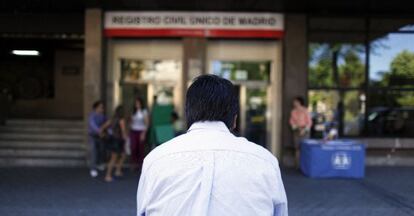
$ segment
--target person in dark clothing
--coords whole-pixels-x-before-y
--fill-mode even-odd
[[[110,140],[107,144],[107,148],[111,153],[110,159],[107,165],[107,170],[105,178],[105,182],[113,182],[112,172],[115,167],[115,177],[123,177],[122,168],[123,164],[126,158],[126,154],[124,148],[125,143],[128,138],[128,133],[127,133],[125,112],[124,107],[121,105],[115,109],[115,112],[111,120],[107,121],[104,125],[103,130],[109,129],[108,130],[110,136]]]

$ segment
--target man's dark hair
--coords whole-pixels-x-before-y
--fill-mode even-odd
[[[94,110],[100,105],[104,103],[100,100],[96,101],[95,101],[92,106],[93,110]]]
[[[296,96],[294,100],[298,101],[299,102],[301,106],[305,106],[305,99],[301,96],[297,96],[297,98]]]
[[[236,96],[233,84],[227,80],[214,75],[201,75],[195,79],[193,83],[189,88],[186,95],[185,113],[189,128],[193,123],[201,121],[222,121],[230,129],[233,125],[235,116],[237,115],[239,108],[238,98]]]

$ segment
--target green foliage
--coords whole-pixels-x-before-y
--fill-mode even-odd
[[[345,63],[339,66],[340,81],[340,85],[343,86],[348,86],[357,87],[363,84],[365,80],[365,65],[357,54],[355,50],[349,49],[344,55],[344,61]]]
[[[364,52],[363,46],[359,45],[335,44],[318,44],[316,43],[309,46],[309,85],[313,87],[361,87],[365,82],[365,66],[364,59],[360,57]],[[404,87],[414,87],[414,52],[403,50],[395,56],[391,62],[389,71],[382,72],[382,76],[380,80],[371,82],[371,87],[385,87],[389,86]],[[370,97],[371,104],[391,106],[414,106],[414,95],[410,93],[392,93],[391,95],[383,96],[377,92],[373,92]],[[322,99],[326,100],[326,97],[321,95],[313,95],[310,99],[312,104]],[[358,95],[351,97],[353,101],[347,101],[347,97],[343,99],[345,104],[355,104],[358,100]],[[357,109],[352,113],[345,113],[345,119],[351,118],[357,114]],[[336,81],[335,75],[338,77]]]
[[[322,59],[320,60],[319,60],[318,64],[309,68],[310,75],[309,78],[309,82],[310,86],[314,87],[321,86],[327,86],[329,87],[334,86],[333,78],[332,74],[331,61],[328,59]]]
[[[383,72],[380,80],[374,83],[374,86],[384,87],[393,86],[402,88],[407,87],[414,87],[414,53],[407,50],[403,50],[397,54],[391,62],[389,71]],[[387,106],[395,106],[399,107],[403,106],[405,107],[410,106],[414,106],[414,92],[394,92],[387,97],[383,97],[374,93],[376,96],[371,98],[372,104],[382,104],[386,103]]]
[[[391,63],[390,67],[391,69],[391,73],[394,77],[395,76],[414,77],[414,52],[411,52],[407,50],[403,50],[403,51],[396,55],[396,56]]]
[[[414,84],[414,83],[407,83],[407,81],[413,81],[414,77],[414,52],[411,52],[407,50],[403,50],[403,51],[396,55],[396,56],[392,61],[390,65],[390,83],[388,83],[394,85],[409,86],[413,86]]]
[[[358,87],[365,82],[365,69],[364,58],[360,56],[366,54],[363,45],[333,44],[324,44],[314,43],[309,46],[309,85],[312,87],[336,87],[340,86],[345,87]]]
[[[403,92],[406,94],[401,94],[395,98],[399,105],[403,107],[414,107],[414,92]]]

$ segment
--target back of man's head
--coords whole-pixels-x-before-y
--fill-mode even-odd
[[[239,109],[239,105],[233,84],[227,80],[214,75],[201,75],[195,79],[193,83],[188,89],[186,97],[186,109],[185,113],[189,128],[193,123],[201,121],[223,121],[229,129],[232,129],[234,121]]]

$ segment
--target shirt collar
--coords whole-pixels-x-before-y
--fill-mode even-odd
[[[216,131],[229,132],[229,130],[225,124],[221,121],[200,121],[192,124],[188,131],[189,132],[197,130],[212,130]]]

